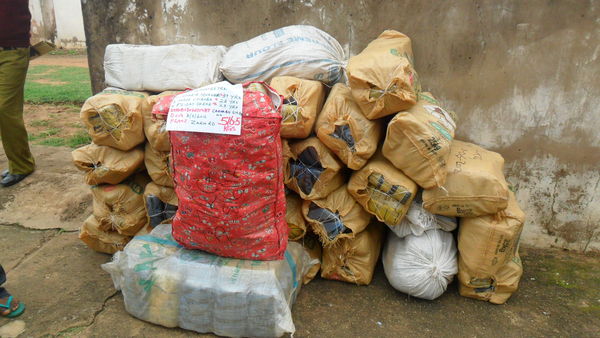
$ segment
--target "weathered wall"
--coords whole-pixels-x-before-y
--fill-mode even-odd
[[[276,1],[246,0],[224,1],[196,0],[121,0],[99,1],[82,0],[90,64],[95,90],[101,89],[103,80],[102,59],[105,46],[110,43],[164,44],[183,43],[229,45],[289,24],[311,24],[335,36],[350,54],[356,54],[384,29],[397,29],[412,37],[417,70],[425,86],[460,116],[457,138],[474,142],[499,152],[505,157],[507,178],[518,189],[517,197],[529,216],[522,241],[537,246],[556,246],[580,250],[600,250],[600,113],[600,59],[600,2],[579,0],[483,1],[341,1]]]
[[[41,40],[46,40],[54,43],[60,48],[86,48],[81,5],[80,0],[30,0],[29,5],[32,16],[32,26],[31,31],[32,35],[31,42],[35,43]]]

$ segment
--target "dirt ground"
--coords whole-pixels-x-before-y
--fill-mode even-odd
[[[84,184],[82,174],[71,165],[69,154],[71,149],[60,147],[33,146],[39,169],[21,184],[0,191],[0,261],[8,272],[7,288],[27,304],[27,312],[17,320],[0,319],[0,336],[40,337],[45,336],[84,337],[188,337],[196,334],[180,329],[168,329],[133,318],[125,310],[122,295],[114,290],[110,277],[100,267],[110,256],[93,252],[78,239],[77,228],[91,211],[89,187]],[[600,332],[600,258],[557,250],[543,250],[524,247],[521,251],[525,269],[519,291],[504,305],[495,305],[459,296],[455,281],[447,292],[434,302],[411,298],[392,289],[379,265],[372,285],[356,286],[340,282],[317,279],[303,288],[293,309],[296,337],[323,337],[344,336],[367,337],[396,337],[408,332],[415,336],[492,336],[497,337],[532,336],[562,336],[585,337],[598,336]],[[0,152],[0,169],[6,166],[4,154]]]
[[[30,62],[30,65],[34,66],[37,65],[43,65],[66,66],[70,66],[88,68],[88,62],[87,55],[45,55],[35,59]]]

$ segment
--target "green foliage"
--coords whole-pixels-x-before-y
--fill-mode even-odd
[[[25,85],[25,101],[31,103],[64,103],[81,104],[92,95],[90,78],[88,69],[79,67],[36,65],[29,68]]]

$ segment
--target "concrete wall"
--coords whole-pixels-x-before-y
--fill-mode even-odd
[[[81,4],[79,0],[30,0],[29,5],[32,16],[32,44],[42,40],[46,40],[54,43],[60,48],[86,48]]]
[[[229,45],[289,24],[311,24],[335,36],[350,54],[357,54],[384,29],[396,29],[412,37],[417,69],[425,87],[441,99],[445,106],[456,111],[460,118],[457,138],[474,142],[499,152],[505,157],[507,178],[517,189],[518,200],[529,216],[522,238],[526,244],[544,247],[553,245],[582,251],[600,250],[600,108],[600,18],[600,2],[576,0],[484,1],[364,1],[356,0],[334,1],[278,1],[244,0],[219,1],[153,0],[120,0],[100,1],[82,0],[91,71],[95,91],[101,90],[103,80],[102,59],[105,46],[110,43],[160,44],[183,43]]]

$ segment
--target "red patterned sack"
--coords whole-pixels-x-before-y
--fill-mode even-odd
[[[199,249],[222,256],[255,260],[274,260],[283,259],[287,244],[288,230],[285,218],[286,210],[282,166],[282,147],[280,137],[281,116],[280,111],[283,98],[269,87],[261,83],[246,83],[244,87],[242,128],[240,136],[190,132],[170,131],[175,190],[179,200],[179,207],[172,225],[174,238],[186,248]],[[258,88],[265,91],[252,90]]]

